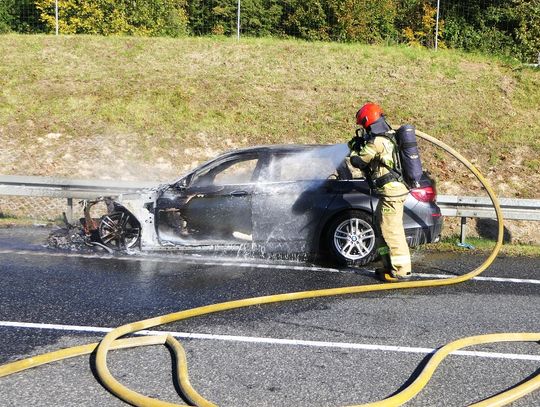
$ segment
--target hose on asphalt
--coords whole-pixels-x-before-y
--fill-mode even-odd
[[[173,322],[213,313],[256,305],[350,294],[413,288],[445,286],[464,282],[480,274],[492,264],[501,248],[503,241],[503,219],[501,209],[496,196],[491,187],[479,171],[459,153],[442,142],[425,133],[417,131],[417,136],[441,148],[453,156],[473,173],[486,190],[493,204],[498,224],[497,241],[491,253],[481,265],[466,274],[442,280],[427,280],[365,285],[270,295],[226,302],[199,307],[168,314],[123,325],[109,332],[99,344],[85,345],[45,354],[0,366],[0,378],[39,365],[96,351],[95,366],[97,374],[103,385],[112,393],[126,402],[136,406],[147,407],[169,407],[182,405],[149,397],[128,388],[115,379],[110,372],[107,365],[107,353],[112,349],[141,346],[153,344],[167,344],[172,350],[177,362],[176,378],[185,398],[196,407],[212,407],[216,405],[202,397],[191,385],[188,375],[185,353],[181,345],[170,335],[136,337],[127,339],[118,339],[124,336],[142,330]],[[447,344],[435,352],[413,382],[396,394],[383,400],[363,405],[387,407],[401,405],[416,396],[428,383],[437,367],[448,354],[464,347],[489,343],[521,341],[540,341],[540,333],[499,333],[462,338]],[[485,407],[503,406],[540,388],[540,373],[519,385],[473,405]]]

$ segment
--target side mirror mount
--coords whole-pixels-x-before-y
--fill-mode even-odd
[[[173,188],[177,190],[182,191],[186,190],[188,185],[188,177],[184,177],[186,178],[183,178],[174,184],[173,183]]]

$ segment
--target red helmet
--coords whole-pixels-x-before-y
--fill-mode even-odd
[[[378,105],[374,103],[367,103],[362,106],[360,110],[357,112],[356,117],[357,124],[362,126],[367,129],[370,126],[381,117],[383,116],[383,112],[382,108]]]

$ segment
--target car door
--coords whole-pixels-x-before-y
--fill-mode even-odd
[[[177,192],[176,197],[168,200],[172,203],[168,206],[163,199],[158,201],[158,207],[161,214],[158,218],[158,236],[162,239],[171,241],[172,234],[174,242],[186,244],[201,244],[240,243],[251,240],[252,230],[252,217],[251,202],[253,190],[253,181],[257,174],[259,166],[259,155],[254,153],[229,156],[204,167],[199,171],[194,173],[189,184]],[[170,221],[171,216],[164,216],[168,211],[176,214],[176,228],[165,224]]]
[[[262,173],[253,195],[253,235],[254,241],[267,247],[271,250],[303,252],[311,249],[311,240],[326,209],[336,194],[330,186],[331,181],[327,179],[336,169],[336,160],[332,155],[328,155],[324,149],[318,149],[272,154],[269,160],[269,165]]]

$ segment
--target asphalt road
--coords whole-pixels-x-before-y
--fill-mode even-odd
[[[464,336],[501,332],[539,332],[540,322],[540,258],[508,258],[499,258],[482,278],[455,286],[343,296],[260,306],[211,315],[156,328],[176,333],[186,348],[192,385],[204,396],[221,406],[335,406],[357,404],[386,398],[405,384],[432,349]],[[97,341],[104,336],[103,330],[129,322],[207,304],[269,294],[373,283],[372,268],[337,270],[304,263],[263,261],[259,259],[194,256],[88,256],[50,251],[41,247],[46,229],[0,229],[0,364],[61,348]],[[538,344],[520,343],[476,346],[463,355],[452,355],[443,363],[426,389],[410,402],[410,406],[464,406],[502,391],[540,371],[540,349]],[[84,356],[32,369],[0,380],[0,406],[125,406],[102,387],[93,375],[93,358]],[[146,395],[179,402],[171,376],[170,352],[161,346],[111,352],[109,364],[112,373],[123,383]],[[485,258],[464,253],[454,255],[414,254],[413,261],[417,275],[433,274],[439,276],[461,274],[479,265]],[[540,406],[540,391],[514,403],[518,406]]]

